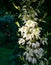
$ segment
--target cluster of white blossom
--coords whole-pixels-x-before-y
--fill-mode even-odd
[[[22,8],[22,10],[21,8],[22,13],[20,13],[19,18],[20,18],[24,21],[32,20],[37,21],[39,19],[37,18],[38,16],[37,12],[30,6],[29,8],[28,4],[25,4]],[[29,2],[28,1],[28,3],[29,3]]]
[[[32,63],[33,64],[37,64],[37,60],[41,59],[44,53],[44,50],[41,48],[39,48],[33,49],[28,46],[26,46],[26,50],[28,50],[24,52],[23,55],[24,56],[25,56],[27,61]]]
[[[23,38],[20,38],[19,45],[21,42],[21,40],[24,41],[24,38],[27,42],[27,40],[31,40],[38,39],[41,31],[39,30],[42,28],[38,27],[38,23],[31,20],[27,20],[29,21],[26,21],[24,26],[23,26],[18,30],[20,31]],[[23,44],[25,43],[21,43]]]
[[[41,36],[40,32],[41,33],[42,28],[37,25],[40,25],[36,22],[38,19],[38,15],[36,11],[31,7],[33,6],[29,6],[32,4],[30,3],[32,2],[36,2],[38,0],[22,0],[25,5],[22,7],[22,14],[19,15],[20,19],[21,17],[24,22],[24,24],[20,29],[19,27],[19,32],[21,32],[21,39],[20,37],[18,43],[23,46],[24,46],[26,50],[23,54],[23,56],[26,62],[24,65],[29,65],[29,62],[34,65],[38,64],[39,65],[47,65],[44,63],[48,60],[44,57],[45,51],[41,46],[41,43],[43,46],[46,42],[47,45],[47,38],[42,37],[44,38],[39,37]],[[28,4],[27,5],[27,3],[28,3]],[[30,2],[30,1],[31,1],[31,2]]]
[[[43,48],[41,48],[40,44],[41,45],[41,42],[44,45],[44,43],[46,43],[47,42],[47,39],[46,38],[45,39],[40,39],[40,33],[42,28],[38,27],[38,23],[34,21],[31,20],[28,20],[28,21],[24,22],[25,24],[21,28],[19,28],[20,33],[21,32],[21,36],[22,36],[22,38],[19,38],[19,41],[18,41],[20,45],[22,45],[25,46],[26,49],[26,51],[23,53],[23,55],[25,58],[26,61],[30,62],[30,63],[32,63],[32,64],[37,64],[37,62],[39,62],[39,65],[45,65],[44,62],[42,59],[44,55],[44,49]],[[39,38],[40,42],[38,41]],[[41,59],[41,60],[40,59]],[[40,60],[40,61],[39,61]],[[41,61],[41,62],[40,62]]]

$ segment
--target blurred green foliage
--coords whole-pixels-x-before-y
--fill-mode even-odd
[[[12,49],[7,49],[3,47],[1,48],[0,49],[0,65],[7,65],[9,60],[10,60],[10,56],[12,55]]]

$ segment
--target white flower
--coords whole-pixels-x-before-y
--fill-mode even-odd
[[[27,60],[29,56],[29,53],[28,52],[24,52],[23,55],[24,57],[25,55]]]
[[[40,65],[45,65],[42,59],[39,64]]]
[[[44,52],[45,51],[41,48],[37,49],[35,49],[34,52],[37,58],[41,58],[43,56]]]
[[[29,32],[31,32],[31,34],[34,28],[29,28]]]
[[[43,48],[39,48],[38,50],[41,54],[42,53],[44,52]]]
[[[28,59],[29,63],[32,59],[32,58],[29,54],[28,52],[24,52],[23,54],[26,58],[27,61]]]
[[[26,49],[29,51],[32,50],[28,45],[26,45]]]
[[[24,34],[23,38],[25,38],[25,40],[32,40],[33,36],[32,34]]]
[[[28,27],[26,26],[21,26],[23,27],[19,28],[19,32],[20,31],[22,36],[27,33],[28,29]]]
[[[47,58],[44,58],[45,61],[48,62]]]
[[[32,48],[36,48],[36,43],[32,43]]]
[[[36,27],[38,28],[33,29],[33,31],[32,31],[36,37],[36,39],[38,39],[41,31],[40,32],[40,28]]]
[[[37,62],[36,58],[33,58],[31,62],[33,63],[31,64],[36,64]]]
[[[23,38],[26,38],[27,34],[25,33],[24,32]]]
[[[30,42],[32,41],[29,41],[25,44],[28,44],[30,47],[32,43]]]
[[[30,27],[29,28],[31,27],[35,28],[33,27],[37,26],[38,23],[31,20],[30,20],[26,21],[25,27],[26,26]]]
[[[26,36],[26,40],[31,40],[32,39],[31,34],[27,34]]]
[[[28,21],[26,20],[30,19],[30,16],[26,14],[24,16],[23,14],[23,19],[22,17],[23,21]],[[26,12],[26,11],[25,10],[25,12]]]
[[[38,53],[38,49],[36,49],[33,51],[36,55]]]
[[[27,40],[31,40],[35,38],[34,34],[33,33],[31,34],[24,34],[23,38],[25,38]]]
[[[28,20],[27,22],[26,20],[25,26],[21,26],[23,27],[18,30],[22,33],[21,34],[23,37],[24,38],[27,40],[31,40],[35,38],[35,36],[38,40],[40,33],[40,28],[38,27],[34,28],[36,25],[37,27],[37,22],[31,21],[33,20]]]
[[[40,45],[40,43],[38,42],[36,42],[36,47],[39,47]]]
[[[40,39],[40,43],[38,41],[36,41],[38,39],[40,38],[40,32],[41,32],[41,28],[40,27],[39,28],[37,22],[34,22],[35,21],[29,20],[25,22],[25,25],[23,26],[19,30],[21,33],[22,38],[20,38],[18,42],[19,42],[19,44],[23,45],[26,44],[26,51],[23,53],[23,56],[25,56],[26,61],[31,62],[32,64],[36,64],[37,63],[37,59],[39,60],[40,59],[43,57],[44,54],[44,51],[43,48],[40,47],[40,43],[43,43],[44,44],[44,43],[47,43],[47,38],[44,39],[44,38],[43,39]],[[40,65],[43,65],[43,62],[41,61],[42,63],[40,63]],[[34,40],[36,41],[34,44]],[[36,56],[34,57],[34,56]],[[36,59],[36,58],[38,58]],[[35,58],[36,57],[36,58]]]
[[[18,42],[20,42],[18,43],[24,45],[25,44],[25,40],[22,38],[20,38]]]
[[[35,12],[35,16],[38,16],[37,12]]]
[[[38,51],[39,57],[40,58],[43,56],[44,52],[45,51],[41,48],[40,47]]]
[[[26,46],[26,49],[29,54],[29,56],[33,56],[33,49],[28,46]]]
[[[32,57],[29,56],[28,58],[28,62],[31,62],[32,61]]]
[[[33,51],[34,50],[30,49],[29,54],[31,56],[33,56]]]
[[[46,44],[47,44],[47,40],[49,40],[47,38],[43,38],[41,41],[43,45]]]
[[[40,46],[40,43],[38,42],[34,43],[32,43],[32,48],[36,48]]]
[[[22,64],[25,65],[29,65],[27,64]]]

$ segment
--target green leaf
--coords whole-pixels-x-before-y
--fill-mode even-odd
[[[0,65],[7,65],[9,60],[9,58],[12,54],[12,50],[11,49],[1,48],[0,49]]]

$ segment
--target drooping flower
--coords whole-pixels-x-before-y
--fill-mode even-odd
[[[45,65],[43,60],[41,60],[39,64],[40,65]]]
[[[23,27],[19,28],[19,32],[20,31],[22,36],[24,36],[24,33],[25,35],[28,31],[28,30],[27,26],[21,26]]]
[[[32,62],[31,60],[32,64],[36,64],[37,62],[36,58],[32,58]]]
[[[43,40],[45,39],[40,39],[40,33],[42,28],[38,27],[38,23],[32,20],[29,20],[25,22],[25,25],[20,28],[19,29],[19,30],[21,33],[22,38],[19,39],[19,44],[24,45],[26,49],[27,50],[23,53],[23,57],[24,56],[26,61],[33,63],[31,64],[36,64],[37,62],[37,58],[38,60],[41,59],[44,55],[44,49],[40,47],[41,45],[39,44],[44,43],[42,44],[46,43],[46,40],[48,39]],[[39,40],[41,41],[38,41]]]
[[[35,54],[37,58],[41,58],[44,54],[44,50],[41,48],[37,49],[34,50],[34,54]]]
[[[34,21],[30,20],[26,21],[25,27],[26,26],[30,28],[33,27],[34,29],[35,25],[36,27],[38,23]]]
[[[18,43],[24,45],[25,44],[25,40],[22,38],[20,38],[18,42],[20,42]]]

